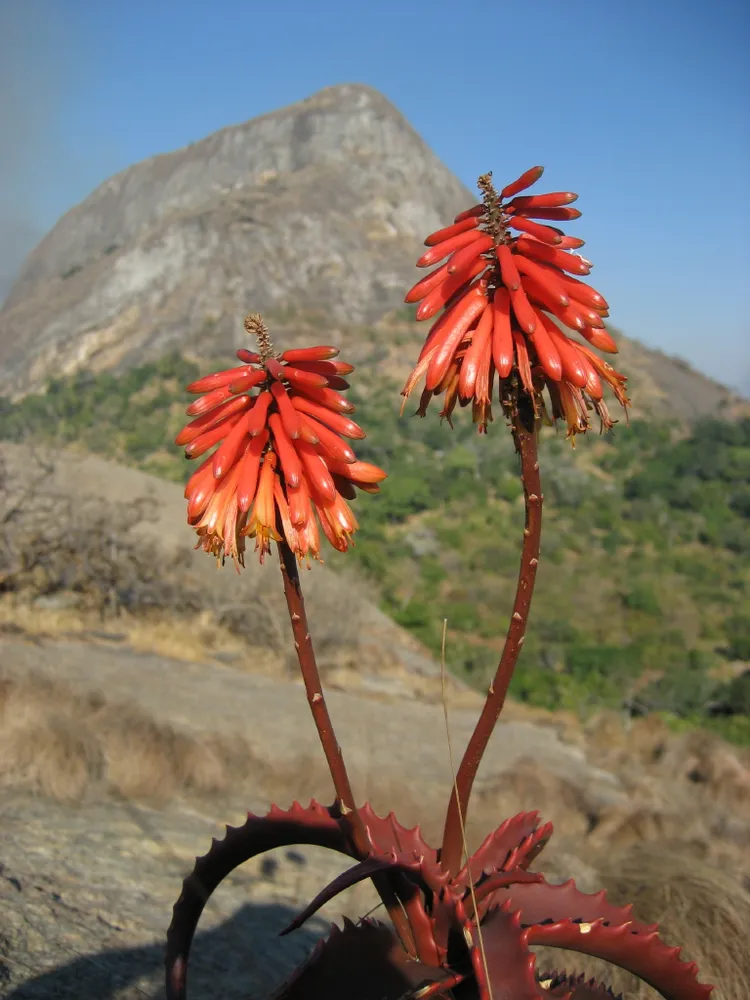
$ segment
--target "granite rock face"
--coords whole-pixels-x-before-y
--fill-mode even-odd
[[[334,321],[357,323],[374,321],[399,305],[413,272],[414,257],[424,235],[471,202],[471,195],[430,150],[400,113],[380,93],[358,84],[330,87],[299,103],[214,134],[183,149],[148,159],[109,179],[63,217],[30,255],[0,314],[0,391],[20,392],[41,387],[48,377],[86,367],[102,370],[126,366],[177,347],[212,353],[240,345],[244,336],[240,319],[250,309],[316,311]]]

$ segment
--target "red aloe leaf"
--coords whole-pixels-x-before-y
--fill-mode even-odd
[[[467,863],[459,872],[454,881],[459,884],[468,884],[469,876],[472,882],[476,882],[483,873],[490,873],[506,869],[509,857],[531,836],[539,829],[539,813],[535,811],[517,815],[504,821],[497,829],[487,836],[475,853],[469,858]],[[518,862],[510,867],[520,866]]]
[[[446,956],[447,952],[438,942],[436,938],[434,918],[427,911],[423,894],[414,890],[411,895],[406,898],[402,893],[400,897],[415,941],[417,957],[429,964],[439,964],[443,962]]]
[[[508,872],[494,872],[478,879],[474,886],[473,895],[465,886],[463,880],[466,876],[466,868],[459,872],[456,881],[451,883],[449,888],[453,891],[449,894],[436,893],[432,906],[433,922],[433,935],[438,948],[438,955],[442,958],[447,951],[448,935],[455,919],[454,910],[456,899],[460,899],[463,891],[462,904],[468,916],[474,917],[474,902],[478,904],[480,920],[490,904],[492,894],[496,889],[505,888],[515,883],[542,882],[544,877],[540,874],[526,872],[519,866]]]
[[[192,872],[184,881],[182,891],[173,909],[173,917],[168,931],[165,961],[167,972],[167,1000],[182,1000],[186,995],[187,969],[191,944],[202,911],[211,894],[229,873],[251,858],[277,847],[304,844],[325,847],[355,857],[344,823],[334,808],[328,809],[313,800],[307,808],[295,802],[287,812],[274,806],[264,818],[249,813],[246,822],[238,828],[227,827],[226,837],[220,841],[214,839],[207,854],[197,859]]]
[[[445,992],[465,981],[466,976],[460,973],[450,974],[447,979],[434,983],[430,986],[423,987],[413,994],[414,1000],[431,1000],[429,998],[453,996]]]
[[[479,909],[480,915],[487,909],[492,897],[496,891],[528,883],[541,883],[545,880],[542,874],[526,872],[522,869],[518,868],[510,872],[502,872],[490,875],[476,885],[472,894],[467,893],[462,900],[468,916],[474,916],[474,902],[483,904]],[[502,898],[496,902],[503,902]],[[515,896],[512,897],[515,904]]]
[[[493,909],[481,925],[482,948],[476,924],[466,918],[463,906],[459,901],[456,908],[456,917],[462,925],[463,934],[470,951],[473,970],[477,984],[478,1000],[497,1000],[501,997],[516,1000],[545,1000],[549,995],[538,986],[534,972],[535,958],[527,946],[528,932],[521,927],[519,914],[510,912],[508,903]]]
[[[615,995],[611,988],[592,979],[588,979],[582,974],[576,976],[563,973],[553,972],[538,976],[539,983],[546,991],[545,996],[559,1000],[613,1000],[622,1000],[622,994]]]
[[[509,898],[512,910],[519,910],[521,922],[523,926],[558,922],[565,919],[592,923],[600,918],[605,925],[615,926],[627,923],[631,934],[651,934],[659,929],[657,924],[643,924],[633,920],[631,904],[620,907],[608,902],[604,890],[592,894],[582,893],[572,879],[560,885],[539,881],[533,884],[509,884],[505,887],[499,886],[493,893],[492,904],[500,904]],[[486,886],[482,882],[480,890]]]
[[[306,906],[279,935],[283,936],[300,927],[316,912],[324,905],[345,890],[362,881],[384,871],[395,871],[406,872],[411,875],[419,870],[419,862],[414,862],[410,865],[398,864],[393,856],[389,858],[379,857],[373,857],[359,863],[350,868],[333,880],[317,894],[315,898]]]
[[[400,864],[409,867],[416,861],[420,866],[421,876],[434,893],[449,883],[449,874],[443,871],[437,862],[437,852],[425,842],[419,826],[409,829],[402,826],[392,812],[385,817],[378,817],[368,803],[358,809],[358,815],[364,824],[374,854],[389,857]],[[445,956],[445,942],[437,943],[435,929],[435,920],[426,912],[423,895],[403,873],[397,873],[393,886],[404,908],[414,939],[417,957],[428,963],[438,963]]]
[[[549,945],[574,950],[604,959],[629,971],[653,987],[667,1000],[707,1000],[714,987],[697,982],[697,964],[682,961],[679,957],[680,949],[666,946],[655,932],[645,934],[634,932],[628,923],[613,927],[607,926],[600,920],[590,923],[578,923],[567,919],[553,924],[531,926],[526,929],[529,945]]]
[[[546,823],[525,838],[509,856],[504,865],[505,871],[517,866],[526,869],[541,852],[548,842],[553,832],[553,827],[551,823]]]
[[[273,996],[272,1000],[351,1000],[400,1000],[411,995],[418,988],[432,983],[449,981],[452,977],[448,971],[409,959],[392,930],[383,924],[367,920],[356,925],[346,919],[342,930],[334,925],[326,942],[319,942],[309,958]]]
[[[367,830],[374,852],[381,855],[389,855],[394,851],[400,860],[424,860],[435,863],[438,853],[424,841],[419,825],[409,829],[401,825],[397,820],[393,812],[381,818],[373,810],[367,802],[357,811]]]

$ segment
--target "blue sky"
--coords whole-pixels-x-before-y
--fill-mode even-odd
[[[750,116],[750,6],[746,0],[633,0],[519,1],[380,0],[376,2],[277,0],[0,0],[0,219],[0,281],[44,231],[107,176],[143,158],[201,138],[215,130],[301,99],[324,86],[359,81],[378,88],[403,112],[439,156],[469,187],[487,169],[508,180],[536,162],[547,166],[540,190],[578,190],[583,218],[568,230],[588,240],[585,252],[596,264],[591,280],[612,304],[612,321],[632,337],[682,357],[714,377],[750,392],[749,246]]]

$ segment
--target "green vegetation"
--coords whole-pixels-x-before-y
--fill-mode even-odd
[[[513,696],[539,705],[586,711],[604,705],[639,713],[664,712],[680,725],[705,725],[737,741],[750,742],[750,678],[737,663],[750,661],[750,616],[747,611],[750,565],[750,419],[732,423],[711,419],[686,430],[635,420],[603,438],[593,434],[572,450],[562,434],[546,431],[541,447],[545,498],[543,551],[530,629],[512,689]],[[384,610],[438,653],[444,617],[448,619],[450,667],[479,687],[487,683],[500,652],[515,585],[523,505],[516,458],[499,412],[487,438],[478,438],[467,411],[458,413],[453,432],[433,414],[424,420],[399,415],[398,387],[384,379],[352,394],[368,439],[357,443],[358,456],[383,466],[390,474],[379,497],[363,496],[355,502],[361,525],[352,555],[377,588]],[[198,375],[197,367],[174,354],[119,376],[82,374],[52,382],[44,396],[30,396],[15,404],[0,399],[0,437],[18,441],[25,437],[83,447],[177,481],[185,480],[190,468],[171,442],[184,422],[185,384]],[[334,553],[326,558],[335,567],[342,557]]]
[[[28,439],[77,447],[124,462],[176,481],[184,481],[187,464],[171,443],[185,421],[185,385],[199,376],[198,366],[173,353],[157,361],[130,370],[120,376],[105,373],[94,375],[85,371],[68,378],[55,379],[50,382],[44,395],[29,395],[15,405],[0,396],[0,438],[16,441]]]

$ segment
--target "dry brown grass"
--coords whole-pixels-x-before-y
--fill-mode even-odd
[[[22,787],[61,801],[75,802],[104,791],[127,797],[160,804],[180,794],[213,795],[225,792],[253,766],[253,755],[246,743],[217,736],[197,737],[158,722],[136,705],[109,702],[99,695],[78,695],[65,685],[39,676],[30,676],[23,679],[0,678],[0,783],[6,786]]]
[[[682,957],[698,963],[701,982],[713,983],[717,988],[711,997],[717,1000],[747,1000],[750,977],[750,957],[747,946],[750,923],[750,894],[724,871],[687,858],[655,844],[636,846],[624,854],[614,856],[600,866],[598,879],[612,901],[620,905],[633,902],[635,915],[644,922],[659,922],[661,935],[668,944],[682,946]],[[576,953],[539,948],[536,962],[540,969],[564,968],[583,972],[611,985],[615,991],[622,991],[624,1000],[657,1000],[657,992],[619,969]]]
[[[639,733],[614,730],[609,719],[606,742],[600,732],[586,735],[589,754],[619,779],[621,788],[615,801],[576,775],[555,773],[533,758],[520,759],[512,769],[477,786],[468,824],[469,843],[477,843],[506,816],[534,808],[556,825],[549,851],[551,862],[581,854],[590,862],[644,843],[662,844],[685,857],[722,866],[744,878],[750,877],[750,794],[750,761],[740,751],[705,733],[676,736],[650,723]],[[184,732],[160,721],[135,704],[114,702],[99,694],[82,694],[42,674],[21,678],[0,675],[0,782],[25,786],[66,802],[110,790],[126,797],[164,802],[178,795],[217,795],[282,802],[329,796],[331,788],[322,753],[275,762],[238,735]],[[441,832],[449,777],[446,769],[445,781],[405,781],[393,768],[373,766],[366,775],[355,775],[358,792],[380,812],[395,811],[403,824],[421,823],[428,838],[435,843]]]
[[[79,694],[67,685],[38,673],[20,678],[0,675],[0,787],[22,788],[59,801],[74,803],[109,793],[159,806],[179,796],[206,798],[220,796],[243,801],[259,799],[287,804],[294,799],[333,798],[331,781],[322,755],[293,757],[279,764],[262,757],[238,734],[190,733],[158,721],[135,703],[113,701],[100,694]]]

